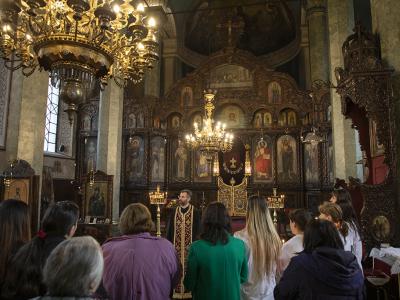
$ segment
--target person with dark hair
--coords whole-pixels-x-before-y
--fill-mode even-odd
[[[41,224],[41,228],[35,237],[28,243],[23,246],[16,254],[10,264],[2,290],[2,299],[28,299],[46,294],[46,288],[42,281],[42,271],[49,255],[56,246],[66,239],[73,236],[76,230],[79,213],[79,209],[77,205],[70,201],[62,201],[52,204],[46,211]]]
[[[189,189],[185,189],[180,192],[178,200],[178,206],[173,211],[168,219],[166,237],[173,244],[181,262],[183,270],[185,270],[189,247],[193,241],[197,240],[200,229],[201,217],[200,211],[190,204],[192,193]],[[189,291],[185,290],[183,283],[183,277],[175,289],[173,297],[181,299],[190,299],[191,295]]]
[[[351,252],[344,251],[342,240],[338,232],[333,223],[326,220],[315,219],[310,221],[306,227],[304,234],[304,251],[292,258],[281,279],[275,288],[274,295],[276,300],[284,299],[285,300],[297,299],[304,300],[314,299],[335,300],[362,300],[366,298],[363,275],[356,258]]]
[[[282,271],[287,267],[292,257],[304,250],[303,243],[303,234],[306,226],[311,219],[311,214],[307,211],[303,209],[297,209],[289,212],[290,227],[291,231],[294,236],[286,242],[284,244],[282,248],[282,252],[279,260],[280,262],[280,267]]]
[[[248,200],[246,220],[246,225],[244,229],[235,233],[235,237],[243,240],[246,246],[248,268],[249,274],[248,282],[242,284],[241,289],[241,300],[247,300],[255,299],[264,300],[273,300],[273,292],[276,282],[276,277],[278,266],[278,259],[280,255],[282,244],[270,214],[265,198],[257,196],[251,196]]]
[[[167,240],[163,238],[151,236],[149,232],[153,229],[154,225],[151,219],[151,215],[147,207],[139,203],[135,203],[127,206],[121,214],[119,227],[123,236],[113,238],[105,242],[102,247],[104,256],[105,266],[103,278],[103,284],[105,289],[111,300],[136,300],[159,299],[169,299],[169,297],[180,278],[180,274],[179,261],[175,250],[172,244]]]
[[[356,256],[361,268],[362,268],[362,249],[361,232],[360,228],[353,205],[350,193],[346,190],[342,189],[333,191],[330,201],[337,204],[341,208],[343,221],[347,223],[348,227],[348,234],[345,240],[344,247],[345,250],[350,251]]]
[[[93,299],[91,296],[101,282],[103,269],[103,256],[100,246],[96,240],[89,236],[85,236],[68,239],[60,243],[51,253],[46,262],[43,272],[43,280],[48,289],[47,295],[42,297],[38,297],[32,300],[62,300],[60,299],[88,300]]]
[[[3,282],[4,282],[8,267],[12,258],[20,248],[22,246],[29,241],[31,237],[29,211],[28,205],[23,201],[10,199],[0,202],[0,249],[1,247],[0,255],[0,293],[1,293]]]
[[[350,193],[345,189],[342,188],[338,189],[332,190],[331,197],[329,200],[329,202],[335,203],[340,202],[350,202],[352,201]]]
[[[219,202],[213,202],[208,205],[205,211],[202,221],[202,229],[199,240],[193,243],[190,248],[188,257],[186,274],[184,280],[184,286],[192,292],[194,300],[208,299],[207,300],[240,300],[240,285],[247,281],[248,271],[245,245],[243,241],[232,236],[231,231],[230,218],[227,210],[223,204]]]

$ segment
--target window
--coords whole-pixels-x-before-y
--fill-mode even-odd
[[[47,106],[46,117],[45,134],[44,147],[44,151],[49,152],[56,152],[56,140],[57,132],[59,100],[59,89],[52,86],[49,79],[48,92]]]

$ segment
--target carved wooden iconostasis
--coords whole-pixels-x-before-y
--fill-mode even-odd
[[[249,144],[252,168],[252,174],[248,182],[248,194],[271,195],[273,187],[278,187],[280,193],[286,194],[286,208],[309,207],[315,210],[322,199],[327,200],[327,191],[331,190],[334,183],[332,161],[333,154],[329,108],[329,91],[314,93],[312,98],[309,91],[303,91],[298,88],[295,80],[286,74],[267,69],[257,58],[248,52],[231,48],[227,48],[210,56],[206,63],[173,85],[163,98],[159,99],[150,97],[134,98],[126,97],[124,105],[122,170],[121,187],[123,192],[119,210],[133,202],[142,202],[148,204],[148,191],[155,189],[157,184],[168,191],[169,198],[176,198],[180,189],[189,188],[194,192],[193,201],[196,206],[217,200],[217,182],[207,161],[198,151],[189,149],[184,142],[185,134],[193,132],[193,122],[201,124],[204,113],[204,103],[203,92],[207,87],[216,90],[214,119],[226,123],[228,131],[232,131],[235,136],[235,145],[233,151],[226,153],[220,153],[220,175],[227,184],[233,176],[239,185],[244,174],[245,146]],[[327,142],[315,146],[301,143],[300,137],[310,130],[312,124],[318,127]]]
[[[337,68],[335,72],[338,84],[337,91],[341,97],[343,114],[352,120],[353,126],[359,131],[361,149],[364,157],[362,162],[367,174],[363,183],[356,179],[350,178],[350,184],[349,188],[356,205],[362,209],[360,215],[363,232],[367,250],[382,243],[389,243],[396,246],[400,246],[400,239],[398,219],[398,193],[396,184],[398,175],[396,166],[398,160],[395,141],[395,126],[394,103],[391,79],[393,71],[385,67],[380,57],[378,39],[373,35],[363,30],[358,24],[354,30],[354,34],[349,36],[343,45],[344,68]]]

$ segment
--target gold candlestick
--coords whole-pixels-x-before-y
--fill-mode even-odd
[[[18,163],[18,159],[16,160],[11,160],[10,163],[9,171],[7,172],[6,170],[3,174],[3,181],[4,185],[7,190],[9,189],[13,179],[13,169],[15,164]]]
[[[94,164],[94,160],[93,158],[90,158],[89,162],[88,160],[88,165],[89,173],[88,171],[89,181],[89,185],[91,189],[92,189],[95,183],[95,173]]]
[[[252,171],[250,159],[250,145],[248,144],[247,143],[245,147],[246,151],[245,166],[245,176],[251,177],[250,176],[252,175]]]
[[[274,210],[273,215],[273,221],[275,225],[276,227],[277,225],[277,209],[281,209],[285,207],[284,206],[285,195],[281,194],[282,195],[277,195],[277,188],[273,188],[273,195],[267,198],[268,207]]]
[[[149,193],[150,203],[150,204],[155,205],[157,205],[157,222],[156,220],[157,232],[156,234],[159,238],[161,235],[161,228],[160,221],[161,217],[160,212],[160,205],[164,205],[167,197],[167,192],[162,192],[160,191],[160,187],[161,186],[157,185],[157,190]]]

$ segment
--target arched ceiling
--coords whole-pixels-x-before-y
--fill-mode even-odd
[[[285,0],[275,1],[245,0],[184,0],[172,0],[167,3],[172,11],[180,15],[184,34],[183,40],[185,47],[192,51],[202,55],[208,55],[230,45],[249,51],[256,55],[264,55],[278,50],[285,47],[296,38],[297,27],[299,26],[298,21],[300,13],[300,1],[291,1],[287,4]]]

